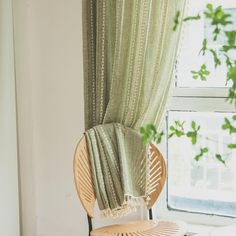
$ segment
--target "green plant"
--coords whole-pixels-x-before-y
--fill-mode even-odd
[[[191,71],[192,75],[193,78],[196,79],[200,78],[202,80],[207,80],[207,77],[210,73],[210,71],[208,71],[206,66],[207,65],[203,64],[200,69],[201,70],[195,71],[193,70]]]
[[[202,47],[199,53],[199,56],[204,56],[207,54],[212,55],[212,59],[216,68],[226,64],[227,70],[227,83],[231,84],[228,90],[228,95],[226,101],[232,104],[236,107],[236,59],[231,59],[230,52],[236,49],[236,30],[227,30],[226,26],[232,25],[231,15],[225,12],[221,6],[214,7],[212,4],[207,4],[205,9],[202,14],[199,14],[195,16],[189,16],[181,19],[181,12],[177,10],[174,20],[173,32],[182,24],[182,23],[195,20],[199,20],[203,17],[210,22],[212,29],[212,40],[216,42],[220,36],[225,37],[225,42],[223,46],[217,49],[210,47],[207,38],[203,39],[202,43]],[[191,122],[191,129],[187,130],[185,129],[186,122],[177,120],[169,127],[169,138],[177,137],[178,138],[186,137],[190,140],[192,145],[197,145],[199,139],[205,139],[217,142],[216,140],[212,140],[208,137],[201,134],[201,127],[194,121]],[[141,127],[140,132],[144,143],[147,144],[153,141],[159,144],[164,136],[164,131],[158,132],[153,124],[150,124],[145,127]],[[236,115],[232,115],[231,119],[225,117],[224,122],[221,127],[223,130],[231,135],[236,133]],[[202,64],[200,69],[194,70],[191,71],[193,79],[199,79],[205,81],[211,73],[206,64]],[[200,147],[199,153],[193,158],[198,161],[208,154],[210,150],[208,147]],[[221,164],[226,164],[225,160],[228,154],[213,153],[213,155]],[[236,143],[223,143],[229,149],[236,149]]]
[[[140,128],[140,132],[142,137],[142,141],[145,145],[151,142],[152,141],[154,141],[156,143],[161,143],[162,139],[163,135],[164,137],[164,133],[163,131],[159,133],[160,132],[157,132],[156,128],[153,124],[149,124],[144,127],[142,127]]]
[[[207,147],[203,148],[200,149],[200,153],[195,156],[194,158],[197,162],[198,161],[204,156],[204,154],[208,153],[208,151],[209,151]]]

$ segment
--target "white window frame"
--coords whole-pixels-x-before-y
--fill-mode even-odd
[[[228,88],[218,88],[220,87],[213,88],[209,87],[207,88],[201,87],[197,88],[189,87],[177,87],[177,81],[175,82],[176,86],[174,89],[168,111],[185,111],[208,112],[235,112],[235,107],[226,101],[228,93]],[[199,213],[176,210],[172,209],[168,209],[167,194],[168,180],[167,178],[166,184],[153,210],[154,216],[158,218],[161,218],[173,220],[183,220],[189,223],[197,224],[212,225],[216,225],[220,226],[223,225],[236,224],[236,218],[234,218],[223,216],[211,215],[203,213]],[[161,143],[160,148],[167,160],[167,137],[164,142]],[[208,0],[215,5],[221,5],[223,0]],[[205,0],[196,1],[192,0],[196,5],[205,5]],[[166,122],[164,122],[163,130],[167,131],[166,126],[167,128]],[[230,3],[228,7],[231,7]],[[167,167],[168,169],[168,162]]]
[[[178,111],[215,112],[235,112],[234,106],[225,101],[228,93],[228,88],[179,88],[175,87],[171,100],[170,105],[168,111]],[[153,210],[155,215],[159,218],[172,219],[180,219],[190,223],[200,224],[215,225],[221,225],[236,224],[236,218],[227,217],[223,216],[210,215],[203,213],[198,213],[176,210],[172,209],[168,209],[167,202],[168,180],[167,178],[166,184],[160,198],[157,202],[156,206]],[[165,156],[167,162],[167,140],[161,144],[161,149]],[[165,127],[163,127],[166,131],[166,121],[165,123]]]

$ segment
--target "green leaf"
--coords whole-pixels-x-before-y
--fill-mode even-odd
[[[197,142],[197,132],[195,131],[190,131],[188,132],[187,133],[187,137],[191,138],[191,141],[194,146]]]
[[[228,118],[225,117],[225,120],[226,124],[230,126],[231,124]]]
[[[228,144],[228,148],[232,149],[236,149],[236,144]]]
[[[191,125],[192,130],[187,132],[186,136],[192,139],[191,140],[191,141],[194,146],[197,142],[198,132],[200,130],[200,126],[195,123],[197,122],[193,121],[192,120]]]
[[[179,9],[176,13],[176,14],[174,18],[174,22],[173,31],[176,31],[180,23],[180,19],[179,21],[180,16],[180,12]]]
[[[195,132],[193,132],[189,131],[188,133],[187,131],[187,137],[193,137],[195,134]]]
[[[223,124],[222,127],[223,131],[224,130],[228,129],[228,125],[227,124]]]
[[[197,155],[193,158],[197,161],[199,161],[202,156],[203,158],[203,154],[201,153]]]
[[[182,131],[176,130],[176,133],[177,137],[180,137],[184,135],[184,133]]]
[[[157,144],[161,143],[162,139],[163,135],[164,137],[164,132],[163,131],[160,133],[156,133],[154,137],[154,142]]]
[[[229,90],[227,99],[225,100],[227,101],[234,105],[236,109],[236,89],[233,87],[232,86]]]
[[[153,124],[149,124],[146,126],[146,130],[151,133],[156,133],[157,131],[156,132],[156,128]]]
[[[148,139],[144,136],[141,137],[142,142],[144,145],[148,144]]]
[[[200,20],[201,18],[200,14],[199,14],[195,16],[189,16],[183,19],[184,22],[194,20]]]
[[[202,158],[204,154],[208,152],[208,148],[206,146],[205,148],[201,148],[200,151],[200,153],[193,158],[197,161],[198,161]]]
[[[216,68],[221,65],[221,59],[220,61],[219,56],[216,50],[210,49],[210,53],[211,52],[213,57],[214,63],[215,68]]]
[[[227,117],[225,117],[224,122],[226,122],[222,125],[222,129],[224,130],[228,130],[230,134],[236,133],[236,128]]]
[[[192,129],[195,130],[196,128],[196,122],[194,121],[192,121],[191,124]]]
[[[230,31],[226,31],[224,32],[227,39],[227,44],[225,45],[223,45],[222,50],[227,53],[227,52],[231,50],[235,50],[236,48],[236,31],[234,30]]]
[[[233,64],[230,58],[227,54],[224,54],[226,60],[225,61],[226,66],[229,68],[230,68],[234,65]],[[223,47],[223,52],[224,50],[224,45]]]
[[[163,131],[159,133],[160,132],[157,132],[155,125],[151,124],[147,124],[145,127],[141,127],[140,130],[141,137],[142,141],[142,143],[146,145],[151,142],[153,141],[154,142],[157,144],[161,143],[163,135],[164,135],[164,133]]]
[[[217,160],[224,164],[225,164],[225,160],[223,160],[221,155],[220,154],[216,154],[215,156]]]
[[[232,20],[231,22],[229,19],[231,15],[226,13],[223,11],[221,6],[219,6],[214,9],[213,5],[211,4],[207,4],[206,9],[204,12],[205,17],[209,20],[211,25],[214,26],[213,35],[213,40],[216,41],[221,31],[221,28],[227,25],[232,24]]]
[[[171,133],[168,137],[169,139],[173,137],[175,134],[176,133]]]
[[[175,134],[178,138],[180,137],[184,135],[185,135],[184,128],[184,126],[183,128],[185,122],[182,122],[178,120],[175,120],[174,123],[175,124],[170,126],[171,135],[170,133],[169,138],[173,137]]]
[[[232,31],[225,31],[225,35],[226,35],[228,41],[228,45],[233,47],[234,45],[235,47],[236,39],[236,31],[234,30]]]
[[[207,70],[207,68],[206,64],[202,64],[200,70],[196,71],[192,70],[191,72],[193,76],[192,76],[194,79],[198,79],[199,78],[203,81],[207,80],[206,79],[206,75],[207,77],[210,73],[211,72]]]
[[[209,2],[206,6],[206,8],[210,10],[211,12],[213,9],[213,5],[210,3]]]
[[[145,133],[145,128],[143,127],[140,128],[140,133],[143,134]]]
[[[202,43],[202,47],[199,53],[200,55],[202,52],[203,57],[204,56],[207,50],[207,39],[205,38]]]
[[[192,143],[194,146],[197,142],[197,136],[193,136],[192,139]]]

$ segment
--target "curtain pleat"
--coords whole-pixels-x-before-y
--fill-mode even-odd
[[[144,125],[148,123],[155,123],[158,127],[162,120],[173,82],[173,68],[175,61],[177,50],[179,32],[173,32],[173,20],[177,10],[183,12],[185,1],[181,0],[83,0],[84,24],[84,60],[85,112],[86,130],[98,124],[115,122],[138,130],[140,126]]]
[[[177,31],[173,32],[174,17],[177,11],[183,12],[186,0],[83,0],[84,79],[85,103],[85,120],[86,136],[91,164],[94,186],[100,209],[104,211],[106,215],[118,215],[126,213],[132,209],[134,203],[139,199],[148,198],[147,184],[148,180],[147,153],[138,133],[139,128],[144,125],[150,123],[156,124],[159,129],[167,106],[173,84],[173,68],[175,63],[180,31],[180,26]]]

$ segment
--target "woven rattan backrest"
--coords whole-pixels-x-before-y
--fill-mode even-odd
[[[76,149],[74,157],[74,164],[73,166],[75,183],[78,195],[83,206],[85,210],[90,217],[94,217],[94,206],[96,199],[94,190],[90,168],[90,164],[88,156],[88,151],[85,137],[84,135],[79,142]],[[164,185],[166,178],[166,167],[164,159],[162,155],[155,145],[150,144],[149,156],[150,160],[150,180],[148,184],[149,194],[149,199],[147,209],[151,208],[157,199]]]
[[[90,163],[88,157],[88,150],[87,148],[85,136],[83,136],[81,140],[79,142],[76,149],[74,157],[74,163],[73,167],[74,171],[74,178],[77,191],[78,195],[83,206],[85,210],[90,217],[93,217],[94,211],[94,206],[96,199],[93,186],[91,173],[90,168]]]

